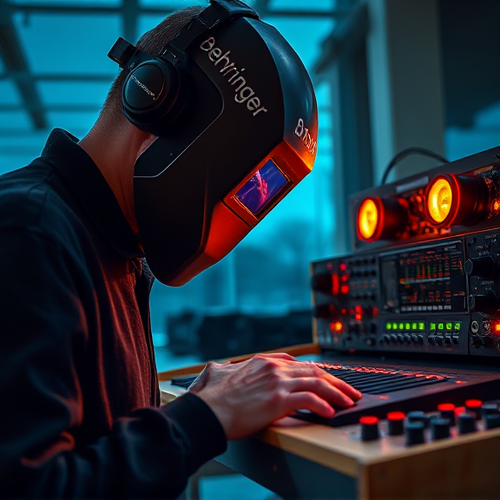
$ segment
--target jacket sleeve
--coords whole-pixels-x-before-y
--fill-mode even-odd
[[[66,258],[59,245],[35,229],[0,228],[0,399],[0,498],[146,498],[151,497],[174,498],[182,492],[189,476],[206,461],[226,450],[226,438],[221,425],[209,407],[197,396],[189,393],[161,408],[144,408],[114,422],[111,431],[88,443],[75,438],[85,417],[82,401],[80,373],[75,352],[86,349],[87,334],[85,318],[71,271],[70,259]]]

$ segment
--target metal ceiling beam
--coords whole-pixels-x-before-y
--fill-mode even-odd
[[[72,74],[56,73],[44,73],[32,74],[28,71],[22,70],[24,71],[10,71],[7,73],[0,73],[0,81],[5,80],[23,81],[29,79],[36,81],[57,81],[80,82],[86,83],[87,82],[98,82],[111,83],[116,75],[112,74],[82,74],[76,73]]]
[[[42,108],[42,112],[95,112],[99,111],[101,107],[101,103],[97,104],[77,104],[72,103],[68,104],[47,104]],[[31,111],[26,105],[20,104],[2,104],[0,107],[0,112],[17,112],[26,110]]]
[[[49,127],[43,110],[41,97],[33,81],[30,77],[30,72],[26,57],[12,19],[12,11],[10,7],[4,0],[0,0],[0,53],[2,57],[6,68],[8,72],[12,71],[21,72],[26,76],[22,78],[15,79],[14,82],[29,113],[31,119],[36,129],[43,129]]]
[[[124,11],[122,6],[113,7],[107,6],[90,6],[65,4],[49,5],[41,5],[37,3],[28,3],[16,4],[3,0],[4,3],[17,12],[30,13],[42,13],[79,15],[82,14],[110,14],[119,15]],[[311,10],[288,10],[284,9],[276,10],[270,10],[265,6],[255,10],[263,17],[273,16],[278,17],[286,17],[317,18],[332,17],[337,18],[345,16],[345,11],[336,9],[331,11]],[[139,14],[158,14],[167,15],[177,9],[157,7],[140,7]],[[261,2],[267,4],[268,0],[258,0],[257,3]]]

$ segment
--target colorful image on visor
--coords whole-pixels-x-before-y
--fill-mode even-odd
[[[272,160],[268,160],[245,184],[235,195],[236,199],[246,207],[252,214],[256,215],[260,212],[273,201],[282,189],[289,181],[278,168]]]

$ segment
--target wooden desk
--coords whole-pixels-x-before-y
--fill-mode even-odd
[[[219,462],[261,484],[284,498],[297,499],[345,499],[349,498],[366,499],[466,499],[483,500],[500,498],[500,429],[483,431],[482,426],[477,433],[458,436],[454,427],[450,438],[409,447],[405,446],[405,436],[385,436],[386,422],[381,422],[382,439],[372,442],[361,442],[359,425],[353,425],[334,428],[305,422],[289,417],[250,438],[229,443],[227,452],[216,458]],[[181,389],[175,388],[168,383],[169,378],[199,371],[201,366],[162,373],[160,387],[165,401],[181,393]]]

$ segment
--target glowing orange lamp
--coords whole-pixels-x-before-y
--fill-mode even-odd
[[[447,218],[452,208],[453,196],[453,192],[449,181],[445,178],[439,178],[432,183],[427,196],[427,205],[429,214],[432,220],[437,223],[440,224]]]
[[[435,227],[448,227],[454,225],[468,225],[476,223],[485,213],[488,202],[488,190],[486,184],[482,179],[474,177],[449,174],[438,174],[428,185],[426,189],[425,198],[426,217]]]
[[[378,209],[373,199],[368,198],[363,201],[360,207],[358,213],[358,228],[361,235],[366,241],[372,238],[376,231],[379,217]]]
[[[358,240],[372,242],[377,240],[390,238],[394,236],[403,229],[407,221],[407,212],[408,206],[405,200],[390,198],[381,198],[376,196],[364,199],[358,209],[356,223],[356,228]]]

